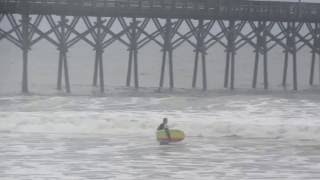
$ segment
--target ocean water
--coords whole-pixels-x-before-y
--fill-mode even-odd
[[[158,93],[151,89],[147,89],[138,92],[125,88],[121,93],[115,92],[103,96],[81,95],[66,96],[59,94],[44,95],[34,94],[26,96],[20,95],[6,95],[0,97],[0,177],[5,180],[28,179],[73,179],[77,180],[84,179],[209,179],[286,179],[291,180],[320,179],[320,99],[318,90],[303,91],[298,93],[290,91],[213,91],[205,92],[193,90],[180,90]],[[155,129],[161,122],[163,117],[169,118],[169,128],[184,130],[186,137],[184,141],[167,145],[159,145],[155,138]]]
[[[72,94],[68,95],[56,91],[58,60],[59,55],[56,48],[46,41],[42,41],[33,46],[29,54],[29,80],[30,95],[19,95],[21,87],[22,54],[20,49],[5,40],[0,42],[0,180],[84,180],[109,179],[124,180],[141,179],[234,180],[260,179],[293,180],[320,180],[320,86],[310,87],[308,83],[311,61],[310,49],[303,47],[297,55],[298,77],[298,92],[292,91],[292,60],[289,61],[288,74],[288,87],[284,90],[281,86],[284,58],[283,48],[277,47],[268,53],[269,90],[265,91],[260,89],[263,85],[263,62],[259,63],[257,90],[250,90],[252,81],[254,62],[254,48],[246,46],[237,52],[235,67],[235,90],[231,91],[223,88],[225,61],[225,48],[217,45],[207,51],[207,68],[208,92],[190,89],[194,62],[194,48],[186,44],[176,49],[173,54],[173,63],[175,90],[165,90],[160,93],[156,91],[159,81],[162,58],[162,48],[152,43],[139,51],[139,90],[122,87],[125,82],[128,62],[128,48],[117,42],[104,50],[104,75],[106,95],[100,96],[97,89],[91,89],[94,61],[94,49],[83,41],[68,50],[69,75]],[[155,130],[165,116],[169,118],[169,128],[184,130],[186,137],[184,141],[163,146],[158,144],[155,137]],[[315,84],[320,85],[319,60],[315,66]],[[197,88],[201,87],[201,70],[199,69]],[[168,86],[168,68],[166,70],[164,87]],[[2,28],[11,29],[4,19]],[[40,28],[46,30],[48,25],[44,22]],[[112,30],[119,32],[119,25]],[[81,22],[77,30],[82,31]],[[187,29],[186,23],[183,27]]]

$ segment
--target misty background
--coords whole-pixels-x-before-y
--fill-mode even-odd
[[[54,92],[56,87],[59,55],[57,48],[43,38],[40,42],[31,47],[29,54],[29,88],[31,92]],[[93,69],[95,56],[95,52],[93,48],[85,42],[81,40],[67,52],[71,89],[72,93],[83,92],[90,93],[93,76]],[[0,93],[19,93],[21,90],[22,68],[22,51],[7,40],[3,39],[0,42]],[[126,78],[129,52],[126,46],[117,41],[105,49],[103,55],[105,86],[107,89],[111,87],[124,86]],[[160,71],[162,59],[161,47],[152,41],[149,44],[138,51],[139,75],[140,87],[158,87],[160,76]],[[194,62],[194,49],[186,41],[184,44],[173,51],[173,60],[175,88],[186,88],[191,89],[192,77]],[[223,83],[225,64],[225,50],[221,45],[216,44],[207,51],[207,75],[208,89],[223,89]],[[250,89],[253,76],[254,54],[254,48],[248,45],[238,50],[236,55],[235,80],[235,88],[241,88]],[[281,89],[282,72],[284,57],[283,49],[278,45],[268,53],[269,83],[270,89]],[[298,85],[299,89],[309,89],[308,80],[310,71],[311,53],[309,48],[305,47],[297,53],[298,65]],[[258,88],[262,87],[263,80],[262,57],[260,57],[258,80]],[[292,68],[291,59],[289,59],[288,78],[288,89],[292,89]],[[320,66],[316,60],[315,80],[316,84],[320,81],[318,73]],[[3,20],[0,24],[1,29],[8,30],[11,28],[7,21]],[[116,33],[122,30],[117,20],[111,30]],[[43,19],[39,29],[47,29],[49,24]],[[150,33],[156,29],[151,21],[146,29]],[[179,31],[186,31],[190,29],[184,23],[179,29]],[[168,87],[168,65],[165,74],[165,86]],[[84,27],[82,20],[75,28],[81,31]],[[201,67],[198,76],[198,87],[201,88]],[[301,2],[318,2],[315,0],[304,0]],[[95,22],[95,18],[91,17],[92,22]],[[292,0],[287,0],[290,2],[299,2]],[[130,22],[130,18],[127,18],[127,22]],[[242,32],[246,32],[246,26]],[[58,15],[53,17],[59,19]],[[67,17],[70,21],[72,17]]]
[[[173,52],[173,59],[175,90],[169,93],[153,93],[159,84],[162,56],[161,47],[151,42],[138,52],[140,89],[136,92],[133,88],[124,88],[126,79],[129,52],[125,46],[117,41],[104,50],[103,58],[106,95],[101,97],[91,95],[99,92],[99,88],[92,88],[95,53],[94,49],[81,40],[67,52],[71,90],[71,95],[58,94],[56,89],[59,53],[56,47],[44,39],[34,45],[29,53],[29,89],[32,94],[27,96],[21,95],[22,63],[22,51],[7,40],[0,40],[0,178],[8,180],[30,179],[34,180],[53,179],[77,180],[100,179],[119,179],[123,180],[142,179],[197,179],[204,180],[221,179],[230,180],[239,179],[320,180],[320,133],[319,56],[316,62],[314,87],[308,86],[311,60],[311,49],[304,47],[297,54],[299,92],[292,91],[292,59],[289,60],[287,92],[281,86],[284,57],[283,49],[277,46],[268,53],[269,91],[263,91],[262,56],[259,64],[258,91],[251,90],[254,61],[254,48],[247,45],[237,51],[235,73],[235,91],[224,90],[223,85],[226,55],[224,47],[217,44],[207,51],[207,71],[208,93],[202,92],[201,67],[198,76],[198,90],[191,90],[192,77],[194,62],[194,48],[185,43]],[[156,129],[164,117],[168,117],[170,129],[179,129],[185,132],[186,138],[179,143],[160,146],[155,137]],[[5,17],[0,24],[0,29],[7,31],[11,28]],[[40,29],[44,31],[50,29],[45,19],[41,22]],[[116,33],[122,30],[117,20],[111,30]],[[80,20],[76,28],[81,32],[85,31],[84,23]],[[184,23],[178,31],[185,33],[190,30]],[[146,28],[150,33],[156,30],[152,22]],[[168,66],[165,75],[165,84],[168,88]],[[247,32],[250,28],[246,25],[242,32]],[[96,22],[96,17],[89,17],[92,22]],[[221,29],[214,26],[215,33]],[[60,17],[53,16],[57,23]],[[308,31],[301,29],[302,35]],[[21,15],[15,15],[19,21]],[[126,18],[128,24],[132,19]],[[70,23],[72,17],[67,17]],[[275,27],[273,31],[280,32]]]

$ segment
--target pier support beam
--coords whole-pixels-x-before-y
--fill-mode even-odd
[[[71,93],[70,88],[69,73],[67,59],[67,55],[66,55],[67,50],[63,48],[61,48],[60,51],[60,55],[58,69],[58,77],[57,88],[58,90],[62,90],[62,77],[64,74],[65,88],[67,93]]]
[[[22,43],[23,59],[22,78],[22,93],[27,93],[29,92],[28,85],[28,52],[30,48],[29,31],[29,24],[30,18],[28,14],[24,14],[23,13],[21,22],[22,24]]]
[[[166,63],[167,58],[169,62],[169,86],[171,90],[174,88],[173,68],[173,52],[171,48],[167,46],[168,47],[163,47],[162,52],[163,50],[162,62],[161,67],[160,80],[159,85],[159,89],[161,89],[163,88],[164,80],[165,69]]]
[[[263,56],[264,68],[264,89],[268,89],[269,85],[268,78],[268,60],[267,51],[266,44],[266,40],[263,41],[265,41],[263,46],[264,46]]]
[[[268,67],[267,60],[268,62],[267,56],[267,52],[268,52],[267,48],[266,33],[266,22],[259,22],[256,34],[257,36],[257,43],[255,49],[255,55],[254,72],[253,77],[252,88],[256,88],[257,82],[258,73],[259,63],[259,55],[262,54],[263,56],[263,75],[264,85],[264,89],[268,89]]]
[[[99,53],[97,49],[95,51],[95,57],[94,66],[93,81],[92,85],[95,87],[97,86],[98,74],[99,58],[98,60],[99,54]]]
[[[287,73],[288,65],[289,55],[292,55],[292,59],[293,81],[293,88],[294,90],[298,90],[297,69],[297,59],[296,55],[297,51],[295,40],[296,34],[296,29],[295,22],[288,22],[287,24],[287,28],[285,33],[287,34],[287,40],[285,52],[285,59],[283,69],[283,78],[282,83],[283,87],[286,87],[287,79]]]
[[[311,53],[312,53],[311,64],[310,70],[309,83],[311,86],[314,84],[314,71],[315,67],[316,53],[314,48]]]
[[[100,93],[104,93],[104,78],[103,61],[103,50],[101,48],[97,47],[96,52],[95,64],[96,70],[95,68],[96,83],[95,81],[96,85],[94,86],[97,86],[97,77],[99,77],[100,92]],[[98,75],[99,73],[99,76]]]
[[[311,53],[312,53],[311,65],[310,70],[309,83],[310,85],[314,85],[314,78],[316,62],[317,55],[318,55],[319,61],[319,84],[320,82],[320,31],[319,27],[320,28],[318,23],[315,23],[315,25],[314,29],[309,29],[313,31],[312,33],[313,35],[313,45]]]
[[[96,28],[97,30],[95,34],[96,39],[95,40],[95,54],[94,71],[93,82],[93,86],[97,86],[98,79],[99,77],[100,93],[104,93],[104,77],[103,58],[103,44],[104,36],[102,33],[103,27],[102,29],[103,23],[101,17],[97,17]]]
[[[227,40],[226,59],[225,72],[224,83],[224,87],[227,88],[229,84],[229,78],[230,80],[230,89],[234,89],[234,85],[235,69],[235,53],[236,55],[235,48],[235,23],[234,21],[230,21],[229,23],[229,27],[226,33],[227,37],[226,36]]]
[[[67,44],[67,40],[66,27],[67,19],[64,17],[66,16],[61,16],[60,26],[61,32],[61,37],[59,47],[58,47],[60,55],[59,57],[58,74],[57,88],[58,90],[62,90],[62,75],[64,75],[65,85],[66,92],[69,93],[71,92],[70,87],[69,73],[67,59],[67,53],[68,49]]]
[[[169,62],[168,67],[169,65],[169,86],[171,90],[174,88],[174,84],[173,65],[173,50],[171,42],[171,37],[170,37],[172,32],[170,31],[172,31],[171,24],[172,26],[171,19],[166,19],[166,22],[164,32],[164,38],[163,36],[164,41],[162,49],[163,54],[162,59],[161,71],[160,75],[159,90],[163,88],[164,78],[166,66],[166,62],[167,58]]]
[[[207,83],[206,64],[206,48],[204,43],[204,39],[207,34],[208,33],[204,31],[203,19],[199,19],[198,22],[198,27],[196,32],[195,33],[195,37],[197,42],[195,52],[195,60],[194,65],[193,76],[192,87],[195,88],[196,86],[197,80],[198,68],[199,54],[201,59],[202,65],[202,88],[203,90],[207,90]]]
[[[254,68],[253,77],[252,88],[256,88],[257,80],[258,73],[259,61],[260,50],[259,45],[259,39],[256,47],[255,50],[255,55]]]
[[[163,54],[162,55],[162,61],[160,75],[159,87],[159,91],[163,88],[164,82],[165,73],[167,60],[168,60],[168,65],[169,71],[168,69],[169,81],[169,87],[171,91],[174,87],[174,79],[173,58],[173,50],[177,47],[178,47],[177,43],[182,43],[178,41],[180,40],[173,40],[177,32],[183,21],[183,20],[179,19],[178,21],[173,23],[171,19],[170,18],[166,18],[164,25],[161,25],[161,24],[158,18],[153,18],[154,25],[156,26],[157,30],[156,32],[159,32],[159,34],[162,38],[163,39],[163,43],[156,40],[157,44],[159,44],[162,48],[161,50]]]
[[[230,63],[230,55],[231,53],[229,47],[230,44],[228,44],[228,46],[225,52],[226,52],[226,62],[225,67],[224,82],[224,88],[227,88],[229,83],[229,71],[230,67],[229,69]]]
[[[298,86],[297,71],[297,58],[296,53],[297,55],[297,51],[294,47],[292,54],[293,58],[293,88],[294,90],[298,90]]]
[[[131,32],[129,52],[129,57],[127,75],[126,86],[128,86],[129,87],[131,83],[131,78],[132,70],[133,68],[134,74],[134,85],[137,90],[139,87],[138,67],[138,56],[137,37],[137,22],[136,18],[132,18],[131,28],[132,26]]]
[[[128,65],[127,76],[126,85],[128,88],[131,84],[131,78],[132,70],[133,68],[134,82],[134,86],[137,90],[139,87],[138,70],[138,50],[136,48],[132,47],[129,50],[129,58]]]

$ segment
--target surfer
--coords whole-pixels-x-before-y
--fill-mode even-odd
[[[163,118],[163,122],[161,123],[157,129],[158,130],[165,130],[165,131],[167,135],[169,140],[171,140],[171,138],[169,130],[167,123],[168,123],[168,119],[167,118]]]

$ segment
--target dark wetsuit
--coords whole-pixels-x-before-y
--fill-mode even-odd
[[[165,130],[166,133],[170,141],[171,138],[167,124],[163,123],[161,123],[157,129],[158,130]]]
[[[158,130],[168,129],[167,124],[163,123],[161,123],[157,129]]]

